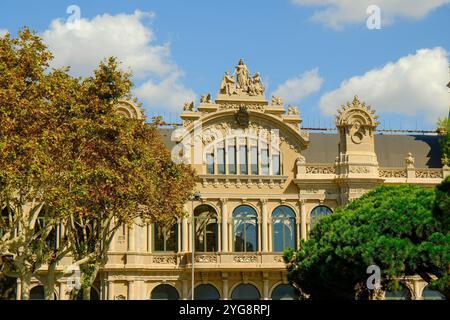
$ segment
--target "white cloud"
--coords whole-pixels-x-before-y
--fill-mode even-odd
[[[315,68],[289,80],[278,86],[278,87],[273,94],[280,97],[287,103],[295,103],[300,101],[306,97],[320,90],[324,80],[319,73],[319,69]]]
[[[346,24],[351,24],[364,22],[368,18],[367,9],[370,5],[377,5],[381,10],[382,25],[391,24],[396,17],[403,17],[417,19],[423,18],[433,10],[443,5],[450,3],[450,0],[359,0],[292,0],[293,3],[302,6],[322,7],[312,15],[312,19],[329,27],[336,29],[340,29]]]
[[[395,62],[391,62],[380,68],[371,70],[360,76],[356,76],[342,82],[339,88],[325,94],[321,97],[319,105],[323,113],[327,115],[335,114],[340,105],[352,100],[354,95],[358,95],[361,100],[371,105],[377,112],[396,113],[413,116],[419,113],[425,114],[426,118],[430,123],[434,123],[438,117],[446,116],[448,109],[449,94],[446,85],[448,81],[448,53],[442,48],[438,47],[433,49],[421,49],[414,54],[403,57]]]
[[[55,57],[52,67],[70,66],[73,74],[85,76],[91,75],[93,70],[97,67],[100,61],[110,56],[116,56],[123,64],[123,68],[132,70],[135,80],[143,81],[143,85],[136,89],[145,107],[181,109],[183,104],[176,104],[171,101],[187,99],[192,95],[192,91],[184,87],[181,81],[183,72],[171,59],[170,45],[168,43],[162,44],[155,43],[156,36],[153,30],[143,23],[147,20],[154,17],[155,13],[136,11],[132,14],[121,14],[113,15],[107,14],[99,15],[91,19],[82,18],[76,23],[68,23],[60,19],[52,21],[48,30],[44,31],[42,35]],[[163,95],[170,98],[166,101],[162,99]],[[177,99],[169,95],[169,91],[173,94]],[[149,92],[145,92],[145,88],[149,89]]]
[[[180,80],[181,74],[175,73],[158,82],[150,80],[145,83],[135,90],[136,95],[140,100],[156,106],[165,106],[174,111],[181,111],[184,103],[188,101],[192,101],[196,99],[196,95],[192,90],[185,87]]]
[[[0,37],[2,37],[8,33],[8,30],[6,29],[0,29]]]

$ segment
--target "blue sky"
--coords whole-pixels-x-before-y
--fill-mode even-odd
[[[380,113],[381,127],[396,129],[432,129],[436,118],[447,114],[450,103],[450,94],[444,86],[450,79],[447,66],[450,49],[450,6],[447,0],[437,1],[434,7],[423,6],[426,0],[400,0],[394,5],[385,0],[378,0],[382,20],[381,29],[369,30],[366,25],[365,0],[355,1],[355,6],[349,7],[342,0],[331,0],[334,6],[313,5],[325,2],[310,0],[183,1],[167,0],[139,1],[42,1],[37,2],[3,0],[0,5],[0,28],[15,34],[20,27],[26,25],[43,34],[59,58],[58,63],[75,65],[74,74],[86,74],[91,63],[107,55],[117,55],[134,66],[136,90],[149,115],[164,113],[169,121],[175,121],[182,108],[182,101],[209,92],[216,94],[225,69],[231,71],[240,58],[244,58],[251,72],[259,71],[267,88],[268,98],[274,91],[285,94],[284,101],[299,106],[306,126],[331,126],[334,110],[357,94]],[[85,23],[80,30],[65,33],[63,24],[71,14],[66,13],[68,5],[78,5]],[[135,38],[131,34],[117,36],[119,43],[114,43],[114,37],[121,32],[115,18],[122,14],[122,21],[132,21],[129,32],[135,30],[148,31],[152,34]],[[60,18],[61,26],[51,26],[51,21]],[[161,61],[154,65],[146,62],[156,58]],[[154,13],[150,15],[137,14],[135,10]],[[99,31],[100,24],[103,31],[95,34],[89,27]],[[71,53],[74,47],[79,50],[76,55]],[[93,43],[101,44],[91,50]],[[89,40],[80,43],[82,37]],[[149,52],[141,57],[142,52]]]

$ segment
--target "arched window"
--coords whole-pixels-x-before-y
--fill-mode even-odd
[[[404,284],[400,283],[400,285],[398,289],[396,290],[387,290],[385,293],[385,300],[411,300],[411,295],[410,291]]]
[[[310,229],[312,229],[317,222],[323,217],[332,213],[334,212],[330,209],[330,208],[326,206],[321,205],[316,207],[311,211],[311,218]]]
[[[297,300],[298,298],[295,289],[292,285],[288,284],[279,284],[273,291],[271,296],[272,300]]]
[[[173,286],[165,284],[161,284],[154,288],[151,294],[151,299],[154,300],[178,300],[179,298],[179,294],[178,292]]]
[[[194,295],[194,299],[197,300],[218,300],[220,299],[220,295],[217,289],[213,286],[209,284],[201,284],[195,288]]]
[[[287,248],[296,248],[296,224],[295,213],[290,207],[286,206],[279,206],[274,210],[272,214],[273,236],[273,250],[276,252],[283,252]]]
[[[90,300],[100,300],[99,292],[93,287],[91,287],[90,294]],[[77,300],[83,300],[83,290],[79,290],[77,296]]]
[[[177,239],[178,235],[177,223],[170,227],[164,226],[157,224],[153,224],[153,244],[154,248],[153,248],[155,252],[178,252],[178,243]]]
[[[234,252],[256,252],[258,249],[257,214],[255,210],[251,206],[243,205],[236,208],[233,213],[234,241]]]
[[[423,300],[446,300],[445,296],[440,292],[436,290],[429,289],[429,285],[427,285],[423,290],[422,294]]]
[[[271,143],[265,139],[258,137],[243,137],[237,134],[225,139],[217,138],[216,142],[207,146],[204,157],[207,174],[254,175],[281,175],[282,171],[281,154],[279,148],[275,143]]]
[[[214,252],[218,251],[218,220],[216,211],[211,206],[207,205],[200,205],[194,210],[195,224],[195,250],[201,252]]]
[[[258,300],[260,299],[260,295],[259,291],[254,285],[250,284],[240,284],[233,290],[232,295],[232,300]]]
[[[45,300],[45,295],[44,288],[42,285],[38,285],[38,286],[33,287],[30,291],[29,299],[32,300]],[[54,296],[54,300],[57,300],[57,297],[55,293]]]

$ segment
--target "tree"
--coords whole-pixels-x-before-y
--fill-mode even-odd
[[[25,27],[14,40],[9,34],[0,39],[0,208],[0,255],[4,257],[2,264],[2,273],[21,279],[22,299],[28,299],[30,279],[49,259],[59,255],[52,249],[45,245],[56,226],[58,218],[55,211],[45,204],[45,198],[51,195],[53,182],[64,158],[60,148],[62,139],[59,118],[60,109],[56,106],[66,105],[70,95],[70,89],[76,81],[67,75],[64,69],[49,70],[48,66],[52,56],[38,36]]]
[[[0,202],[0,250],[2,274],[20,278],[22,285],[22,299],[28,299],[30,279],[34,276],[43,283],[46,299],[53,299],[55,281],[66,274],[67,268],[61,271],[56,268],[59,262],[70,253],[74,264],[81,266],[83,297],[89,300],[90,288],[100,268],[106,263],[108,249],[115,231],[125,224],[158,222],[164,224],[171,223],[184,214],[183,207],[194,185],[194,171],[185,165],[178,165],[173,162],[157,131],[156,124],[148,124],[141,120],[128,119],[116,113],[115,106],[119,99],[132,99],[130,74],[120,70],[118,63],[113,57],[101,62],[93,76],[83,79],[70,76],[67,69],[48,70],[52,55],[37,35],[25,28],[15,40],[8,35],[0,39]],[[59,247],[51,242],[57,228],[64,230]],[[46,270],[40,269],[44,265],[48,266]]]
[[[397,287],[400,280],[407,276],[419,274],[426,281],[437,285],[448,298],[448,283],[444,284],[441,280],[448,277],[450,238],[444,227],[432,214],[432,210],[435,197],[435,190],[411,185],[400,186],[382,186],[353,201],[345,207],[337,209],[335,213],[324,218],[312,229],[309,240],[303,243],[298,251],[290,250],[285,253],[285,260],[288,264],[289,279],[299,290],[303,297],[308,296],[313,299],[349,299],[373,297],[376,292],[368,290],[365,282],[369,276],[366,272],[369,265],[376,265],[380,267],[382,279],[382,289]]]
[[[450,119],[448,116],[447,118],[443,118],[438,120],[437,127],[437,133],[443,137],[439,140],[441,150],[442,160],[443,165],[445,165],[450,166]]]
[[[107,253],[115,232],[123,225],[132,225],[136,222],[145,223],[157,222],[164,224],[173,223],[185,213],[183,207],[188,198],[194,185],[194,172],[188,166],[175,164],[160,138],[155,124],[146,124],[142,120],[128,119],[116,113],[114,107],[119,99],[129,95],[131,84],[128,74],[120,70],[115,59],[111,58],[101,63],[94,76],[84,80],[80,89],[80,101],[67,125],[65,173],[59,178],[60,184],[57,189],[61,191],[51,205],[69,217],[69,226],[72,230],[68,235],[75,261],[79,263],[81,271],[81,282],[84,298],[89,300],[90,290],[99,270],[107,261]]]

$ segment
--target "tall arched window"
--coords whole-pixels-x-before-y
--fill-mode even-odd
[[[195,224],[195,250],[201,252],[214,252],[218,251],[218,220],[216,211],[211,206],[207,205],[200,205],[194,210]]]
[[[321,205],[316,207],[311,211],[311,218],[310,229],[312,229],[317,222],[323,217],[332,213],[334,212],[330,209],[330,208],[326,206]]]
[[[207,284],[201,284],[195,288],[194,295],[194,299],[197,300],[218,300],[220,299],[220,295],[218,291],[213,285]]]
[[[32,300],[45,300],[45,293],[44,288],[42,285],[38,285],[38,286],[33,287],[30,291],[29,299]],[[55,292],[54,295],[54,300],[57,300],[57,297]]]
[[[233,213],[234,241],[234,252],[256,252],[258,249],[258,242],[257,219],[257,214],[255,210],[251,207],[247,205],[243,205],[236,208]]]
[[[273,291],[271,296],[273,301],[274,300],[297,300],[298,298],[295,289],[292,285],[288,284],[279,284]]]
[[[295,213],[290,207],[286,206],[279,206],[274,210],[272,214],[273,236],[273,250],[276,252],[283,252],[287,248],[296,248],[296,224]]]
[[[232,295],[232,300],[258,300],[260,299],[260,295],[259,291],[254,285],[250,284],[240,284],[233,290]]]
[[[156,252],[178,252],[178,242],[177,240],[178,232],[177,223],[170,227],[164,226],[157,224],[153,224],[153,250]]]
[[[178,300],[179,298],[179,294],[177,290],[172,286],[167,284],[161,284],[154,288],[151,294],[151,299],[154,300]]]

